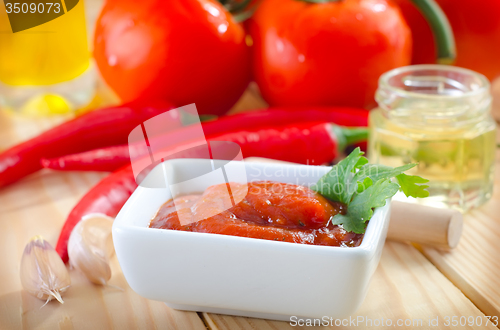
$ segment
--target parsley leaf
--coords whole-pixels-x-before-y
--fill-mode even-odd
[[[407,197],[423,198],[429,196],[429,192],[425,189],[429,187],[428,185],[419,185],[419,183],[427,183],[429,180],[422,178],[418,176],[408,175],[403,173],[396,176],[396,178],[402,190]]]
[[[365,157],[361,157],[364,153],[357,148],[337,164],[316,183],[311,189],[318,192],[330,200],[337,201],[347,204],[351,201],[352,195],[357,191],[357,181],[354,181],[355,171],[367,163],[368,161]]]
[[[399,186],[397,183],[393,183],[390,179],[383,179],[376,182],[357,195],[355,195],[348,207],[346,215],[339,214],[335,215],[332,220],[332,224],[343,225],[343,228],[347,231],[361,234],[365,232],[366,222],[373,216],[373,208],[381,207],[386,204],[386,199],[392,197],[399,190]]]
[[[343,225],[345,230],[357,233],[364,233],[367,221],[373,216],[373,208],[384,206],[386,199],[396,194],[398,190],[403,191],[407,197],[426,197],[430,194],[426,189],[428,185],[423,185],[427,180],[417,176],[407,175],[403,173],[417,165],[409,164],[401,166],[395,168],[383,165],[370,164],[357,147],[351,154],[337,164],[314,185],[312,189],[333,201],[344,203],[348,207],[345,215],[337,214],[332,220],[332,224]],[[396,178],[397,183],[390,180]]]
[[[390,178],[394,177],[416,166],[418,164],[409,164],[394,168],[389,166],[376,164],[366,164],[360,168],[360,170],[356,173],[356,177],[359,178],[370,177],[372,180],[377,181],[381,179]]]
[[[388,179],[394,177],[401,174],[405,171],[413,168],[417,164],[409,164],[394,168],[389,166],[374,164],[364,164],[354,176],[354,180],[357,182],[365,181],[368,177],[374,182],[383,179]],[[358,183],[358,192],[361,192],[360,188]],[[366,189],[369,186],[365,186]]]

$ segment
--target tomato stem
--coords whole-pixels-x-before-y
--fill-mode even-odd
[[[439,6],[434,0],[410,0],[423,15],[427,21],[431,28],[434,36],[437,52],[437,62],[444,64],[452,64],[456,57],[456,50],[455,41],[452,29],[448,20],[445,14]],[[319,4],[342,1],[344,0],[300,0],[304,2]]]
[[[234,20],[238,23],[241,23],[245,21],[254,15],[255,9],[249,9],[251,10],[246,10],[240,13],[234,14],[233,15]]]
[[[238,23],[241,23],[250,18],[254,14],[255,10],[260,2],[254,3],[250,6],[253,0],[244,0],[240,1],[230,0],[218,0],[224,7],[227,11],[233,15],[233,19]]]
[[[226,9],[228,11],[233,14],[240,12],[245,10],[252,0],[244,0],[240,2],[230,1],[225,1],[219,0],[219,1]]]
[[[439,6],[434,0],[411,0],[413,4],[417,7],[426,19],[432,30],[434,35],[437,52],[437,59],[438,63],[447,64],[452,64],[456,57],[456,49],[454,35],[449,22],[445,14]]]

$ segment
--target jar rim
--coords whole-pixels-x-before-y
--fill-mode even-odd
[[[396,68],[386,72],[380,76],[378,83],[379,85],[378,89],[383,89],[399,96],[406,97],[422,98],[430,100],[436,100],[445,98],[449,100],[454,100],[471,97],[487,93],[489,93],[490,87],[490,82],[484,75],[469,69],[449,65],[435,64],[421,64],[417,65],[412,65]],[[459,95],[443,94],[431,94],[405,90],[399,87],[391,85],[390,79],[398,75],[404,74],[406,72],[410,72],[427,71],[425,70],[444,71],[458,73],[471,76],[478,79],[480,83],[480,87],[476,89],[464,92]]]

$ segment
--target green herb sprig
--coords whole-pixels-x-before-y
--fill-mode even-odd
[[[346,231],[363,234],[366,228],[366,222],[372,218],[374,208],[385,206],[387,198],[394,196],[400,190],[408,197],[422,198],[429,196],[428,188],[426,179],[416,176],[404,174],[404,172],[416,166],[418,164],[409,164],[394,168],[385,165],[369,164],[358,147],[337,164],[311,188],[330,200],[344,203],[347,207],[346,215],[336,214],[332,220],[332,224],[341,225]],[[391,179],[395,177],[395,182]]]

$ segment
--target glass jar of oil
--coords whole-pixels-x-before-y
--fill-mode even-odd
[[[416,65],[396,69],[388,72],[381,76],[376,96],[379,107],[371,112],[369,120],[370,134],[368,153],[371,162],[394,166],[398,166],[409,163],[418,163],[411,173],[429,179],[430,197],[413,201],[433,206],[454,208],[465,211],[483,204],[491,197],[493,185],[493,176],[496,142],[496,125],[490,114],[491,103],[490,86],[488,80],[483,76],[470,70],[444,65]]]
[[[28,114],[52,114],[63,113],[77,109],[89,103],[94,96],[95,84],[95,73],[91,63],[91,58],[88,44],[83,0],[66,0],[46,2],[35,0],[20,0],[18,1],[0,1],[0,107]]]

